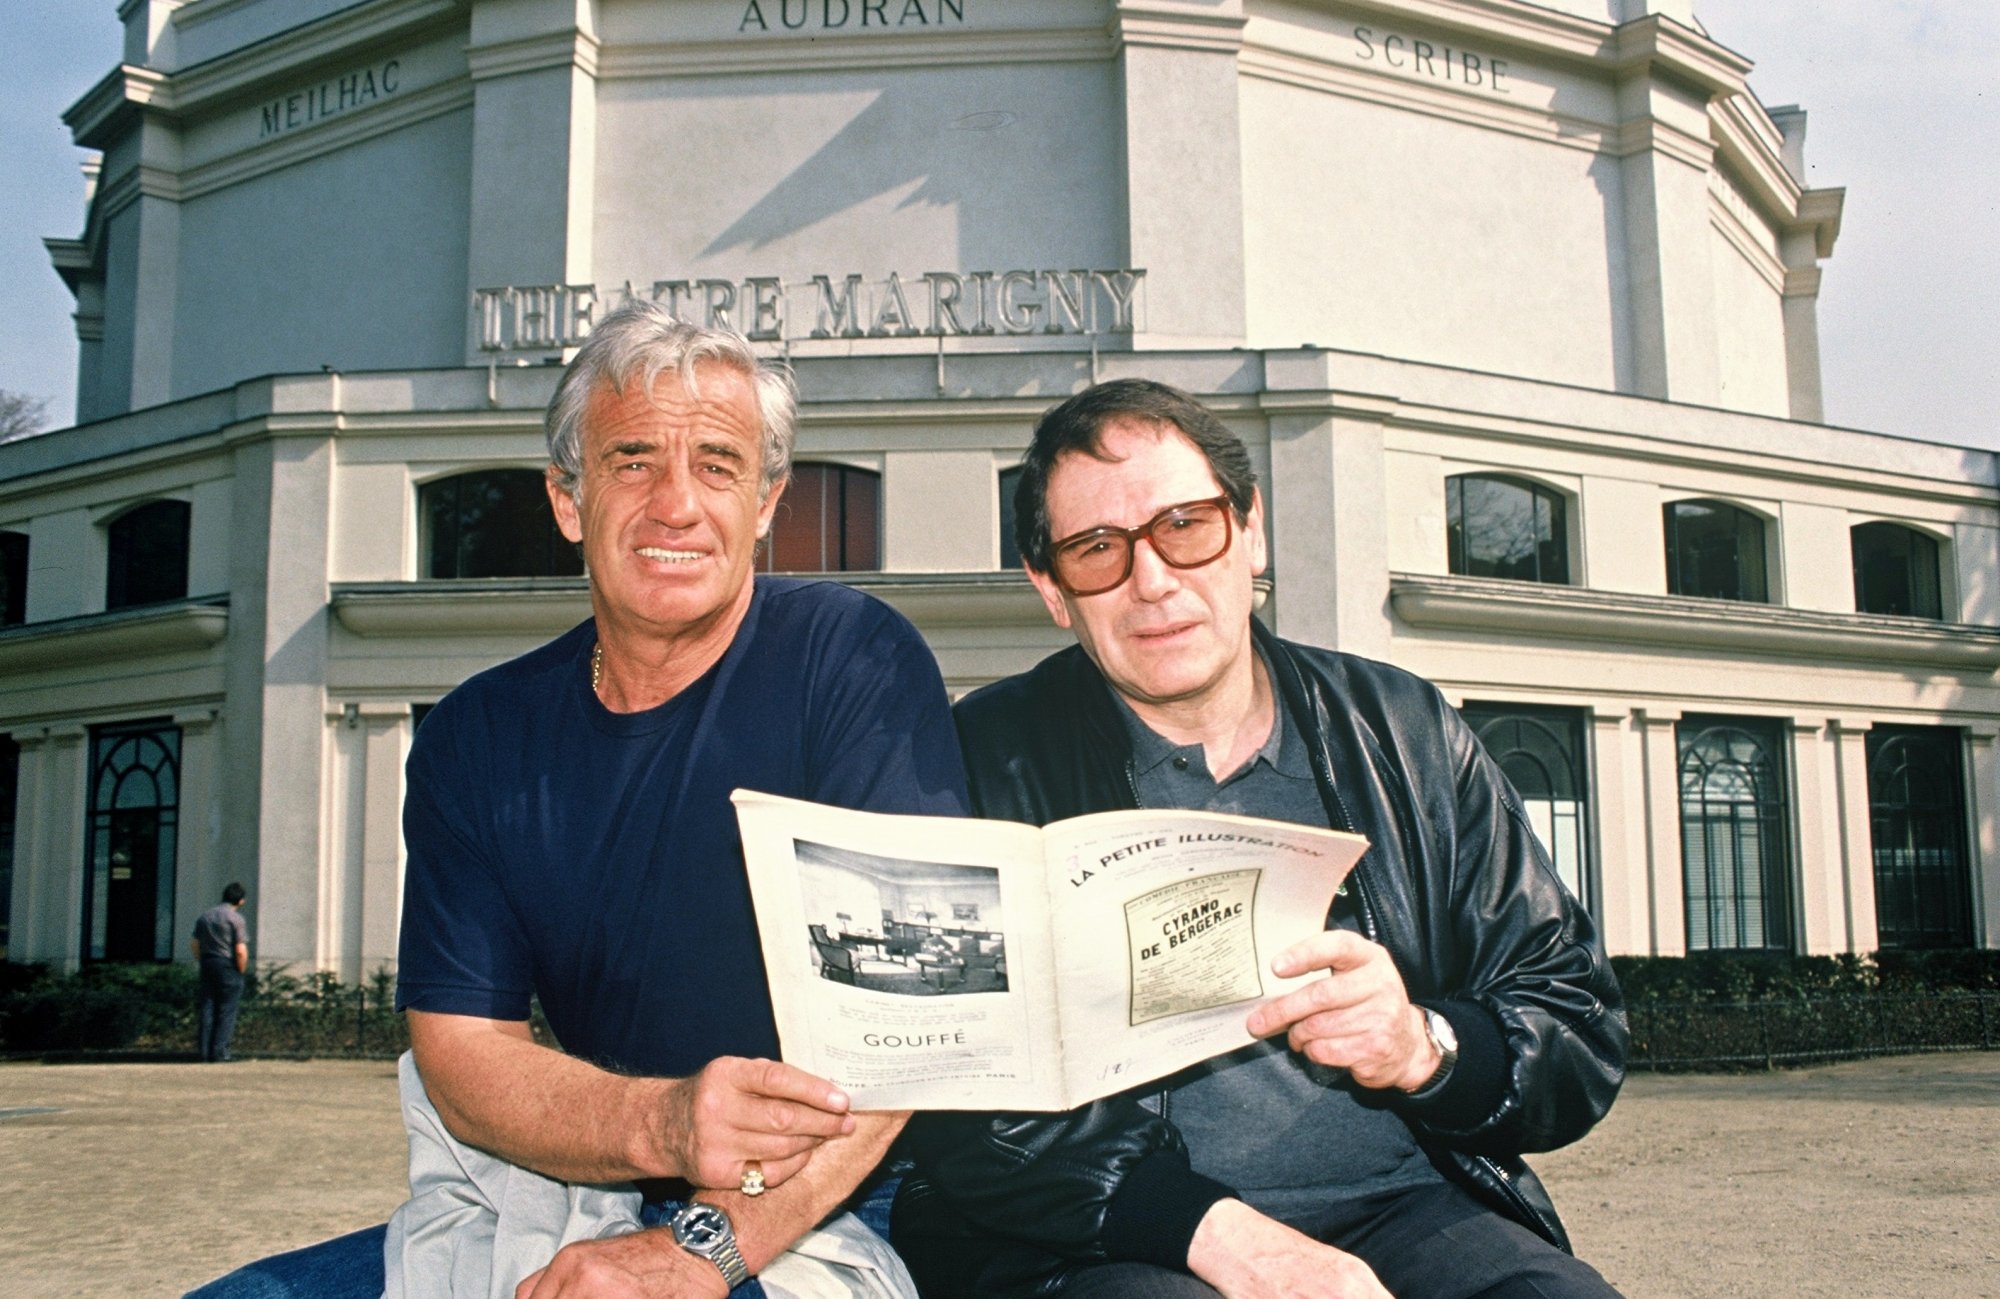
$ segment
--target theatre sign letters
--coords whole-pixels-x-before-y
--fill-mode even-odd
[[[682,320],[737,329],[754,342],[785,343],[808,340],[1132,334],[1143,298],[1144,269],[1011,270],[964,272],[929,271],[907,278],[893,271],[878,281],[857,274],[816,274],[792,283],[777,277],[659,280],[645,288],[629,283],[602,291],[595,285],[515,286],[477,290],[472,297],[480,322],[481,349],[488,352],[549,351],[581,345],[598,316],[641,296],[665,304]]]

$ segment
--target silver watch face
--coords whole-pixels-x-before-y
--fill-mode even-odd
[[[734,1234],[726,1214],[714,1206],[703,1203],[695,1203],[686,1207],[672,1218],[671,1226],[676,1242],[692,1251],[705,1254]]]
[[[1441,1050],[1454,1053],[1459,1049],[1459,1045],[1455,1030],[1449,1021],[1436,1011],[1426,1008],[1425,1013],[1427,1023],[1431,1033]]]

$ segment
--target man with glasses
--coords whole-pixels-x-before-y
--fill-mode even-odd
[[[1045,414],[1025,457],[1015,508],[1025,567],[1051,614],[1080,644],[964,700],[955,711],[978,814],[1038,823],[1116,807],[1194,807],[1352,829],[1372,842],[1318,935],[1275,957],[1277,974],[1327,973],[1298,990],[1245,1010],[1250,1031],[1265,1042],[1066,1114],[923,1115],[907,1134],[921,1170],[898,1196],[894,1238],[927,1295],[1188,1296],[1608,1296],[1616,1292],[1573,1255],[1548,1199],[1518,1156],[1576,1140],[1605,1112],[1621,1084],[1627,1037],[1620,999],[1592,921],[1560,884],[1504,777],[1434,687],[1390,666],[1276,639],[1252,618],[1253,581],[1267,566],[1262,505],[1244,445],[1198,402],[1165,385],[1130,379],[1096,386]]]

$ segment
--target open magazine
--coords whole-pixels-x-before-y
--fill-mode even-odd
[[[1063,1110],[1141,1084],[1254,1041],[1243,1027],[1252,1003],[1306,982],[1270,974],[1276,952],[1322,930],[1335,891],[1368,844],[1359,836],[1293,824],[1197,811],[1137,810],[1091,814],[1039,828],[1014,822],[866,813],[738,789],[736,806],[783,1057],[847,1090],[857,1108]]]

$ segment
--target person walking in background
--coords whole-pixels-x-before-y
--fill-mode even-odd
[[[249,956],[247,925],[240,912],[248,895],[241,884],[233,881],[224,888],[221,903],[201,914],[193,929],[193,945],[201,976],[198,1009],[200,1058],[205,1062],[230,1061],[230,1047],[245,980]]]

